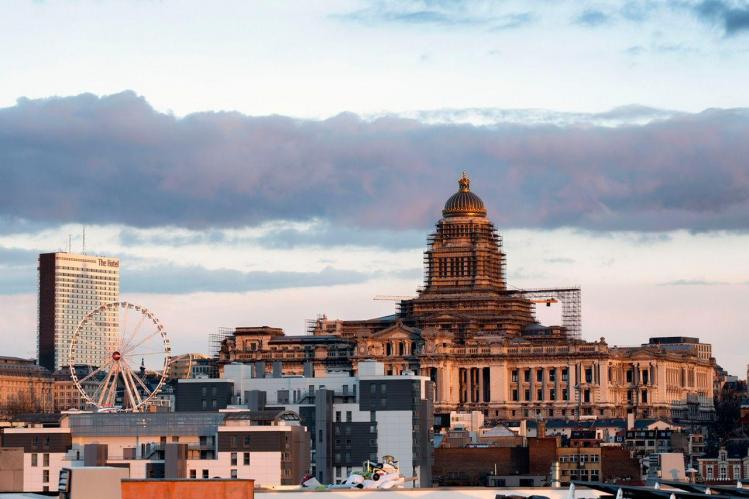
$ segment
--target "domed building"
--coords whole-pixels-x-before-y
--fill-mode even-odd
[[[394,315],[364,320],[331,320],[324,316],[314,321],[307,335],[285,335],[280,329],[263,327],[240,327],[221,343],[220,363],[254,362],[264,373],[275,360],[274,371],[292,375],[324,376],[331,370],[356,371],[359,362],[373,359],[384,363],[387,374],[417,373],[431,378],[435,415],[457,410],[480,410],[490,419],[606,417],[670,417],[688,412],[692,419],[709,420],[714,413],[712,402],[715,362],[702,351],[710,347],[690,338],[677,349],[669,339],[652,339],[649,344],[629,348],[611,347],[602,339],[590,342],[580,339],[580,288],[521,290],[507,287],[503,240],[488,217],[483,200],[471,190],[470,178],[464,173],[458,181],[458,190],[447,201],[424,254],[424,282],[416,297],[400,301]],[[539,325],[534,315],[536,303],[562,303],[563,324],[553,326]]]

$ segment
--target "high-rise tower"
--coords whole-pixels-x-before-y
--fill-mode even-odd
[[[73,334],[79,323],[88,312],[104,303],[119,301],[119,259],[60,252],[39,254],[38,268],[39,278],[38,315],[38,352],[39,364],[51,370],[59,369],[67,364],[70,346]],[[119,317],[108,317],[106,323],[88,326],[81,336],[79,357],[85,360],[88,365],[101,366],[108,358],[107,344],[116,338]]]

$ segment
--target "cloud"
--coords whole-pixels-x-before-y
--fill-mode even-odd
[[[698,17],[703,20],[721,27],[727,36],[733,36],[745,31],[749,30],[749,2],[741,1],[709,0],[705,0],[696,4],[693,8]]]
[[[166,265],[141,269],[131,269],[121,274],[121,288],[123,293],[147,293],[180,294],[199,292],[238,292],[351,284],[368,281],[372,276],[364,273],[327,267],[319,272],[300,272],[278,271],[274,272],[258,271],[243,272],[231,269],[220,269],[214,270],[196,266]]]
[[[596,27],[608,24],[612,22],[612,20],[610,16],[599,10],[595,9],[586,9],[574,18],[575,25],[576,24],[588,27]]]
[[[729,285],[736,284],[731,282],[709,280],[703,279],[680,279],[661,283],[658,285],[665,286],[710,286]]]
[[[697,114],[676,114],[639,125],[606,126],[497,123],[480,126],[461,124],[425,124],[418,120],[389,116],[368,120],[346,113],[323,121],[301,120],[278,116],[253,117],[235,113],[195,113],[181,118],[158,112],[132,91],[104,97],[89,95],[35,100],[23,99],[0,114],[0,220],[27,220],[29,225],[70,223],[127,225],[134,227],[174,226],[198,230],[255,226],[271,221],[325,220],[335,228],[426,230],[438,219],[443,203],[457,189],[456,178],[467,169],[473,180],[473,190],[484,199],[491,216],[502,227],[549,228],[567,226],[595,230],[749,230],[749,178],[745,161],[749,154],[749,111],[744,109],[710,110]],[[612,110],[609,120],[630,122],[633,109]],[[281,232],[275,236],[278,243],[301,236]]]
[[[426,0],[408,1],[394,1],[380,0],[371,2],[364,8],[333,16],[335,19],[354,22],[371,26],[391,24],[430,26],[443,28],[476,27],[483,28],[493,31],[498,31],[517,28],[533,23],[537,17],[532,12],[512,12],[498,11],[493,2],[473,5],[457,1]]]
[[[208,269],[198,266],[185,266],[170,264],[142,267],[129,267],[121,272],[121,293],[132,293],[182,294],[200,292],[238,292],[340,285],[361,283],[385,274],[381,272],[367,273],[333,268],[329,266],[317,272],[269,271],[252,271],[246,272],[230,269]],[[10,295],[35,292],[37,280],[36,266],[26,265],[0,267],[0,295]],[[396,277],[411,277],[413,272],[397,271],[392,274]],[[0,252],[0,261],[6,262],[6,252]]]

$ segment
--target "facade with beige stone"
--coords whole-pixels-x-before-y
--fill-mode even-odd
[[[601,417],[623,417],[631,413],[639,417],[671,417],[675,408],[683,409],[690,399],[702,419],[711,417],[715,365],[707,346],[698,342],[688,348],[676,348],[674,341],[655,341],[636,347],[612,347],[602,338],[597,341],[584,341],[568,327],[540,325],[535,319],[536,294],[507,286],[503,240],[486,214],[482,200],[470,190],[470,181],[465,175],[460,179],[458,192],[448,199],[434,233],[430,235],[424,257],[425,279],[417,297],[400,301],[396,314],[367,320],[317,320],[310,335],[286,336],[281,329],[268,327],[240,328],[223,342],[219,362],[258,362],[263,370],[273,361],[282,361],[284,374],[307,374],[332,370],[356,370],[359,361],[373,359],[383,363],[388,374],[411,372],[430,377],[435,385],[435,413],[477,410],[494,419]],[[556,302],[552,294],[544,303]]]

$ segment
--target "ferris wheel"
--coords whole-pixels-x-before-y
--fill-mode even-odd
[[[123,301],[104,304],[88,312],[80,322],[73,333],[68,361],[73,382],[84,400],[98,411],[124,411],[137,412],[143,410],[161,390],[167,378],[171,351],[171,346],[164,327],[155,315],[144,307]],[[83,365],[96,367],[83,376],[76,369]],[[147,369],[156,373],[147,378],[145,374]]]

